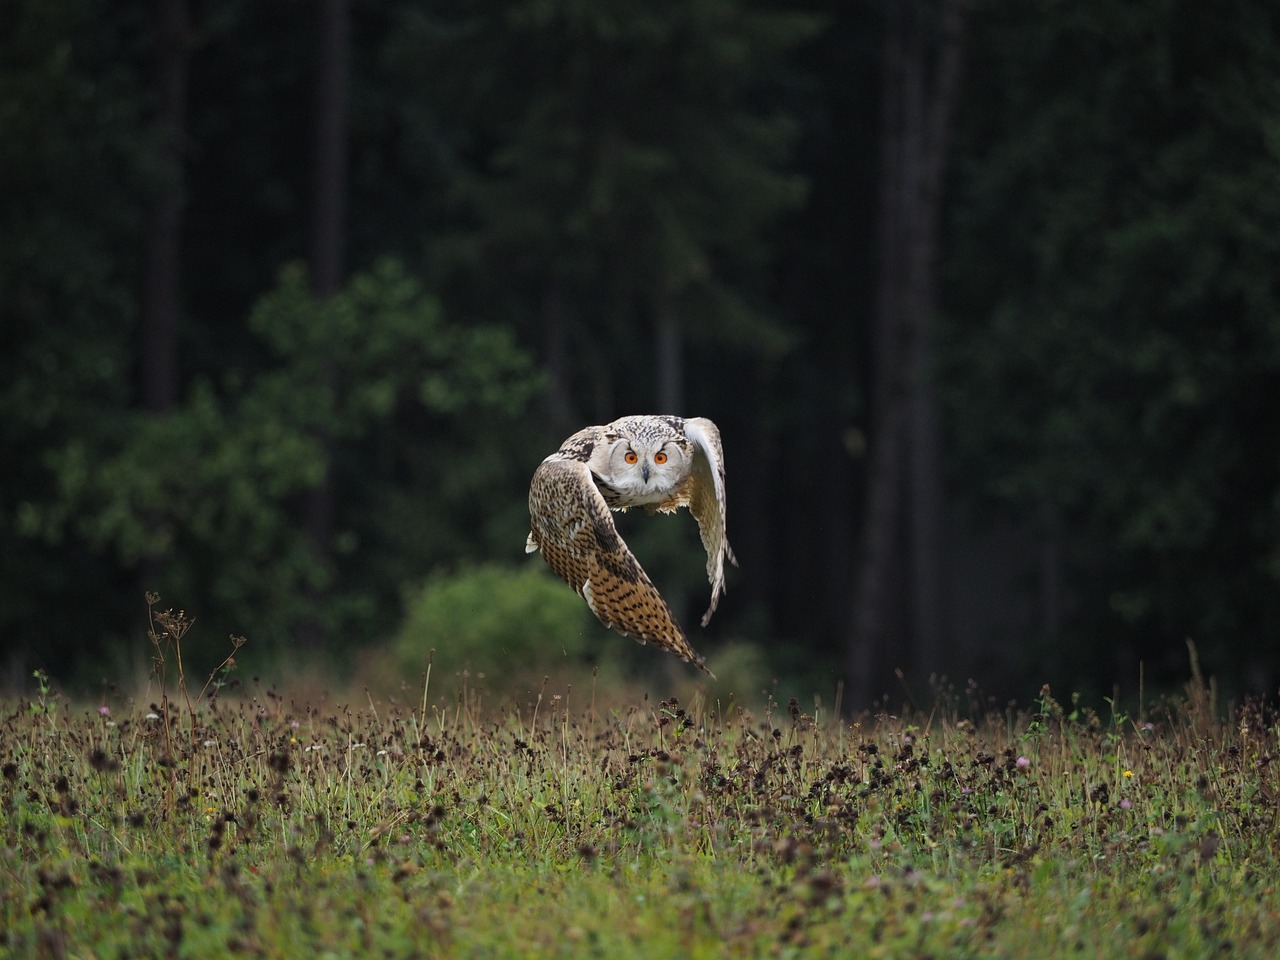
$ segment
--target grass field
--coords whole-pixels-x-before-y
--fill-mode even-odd
[[[465,694],[433,706],[425,695],[338,708],[266,690],[210,701],[176,696],[135,703],[123,698],[73,708],[49,692],[0,704],[0,955],[16,957],[504,957],[508,956],[689,957],[1280,957],[1280,747],[1275,720],[1254,707],[1216,718],[1207,693],[1194,684],[1185,699],[1133,718],[1061,706],[1046,689],[1029,712],[962,719],[953,707],[914,717],[814,718],[793,703],[751,711],[692,700],[603,705],[551,694],[485,710]]]

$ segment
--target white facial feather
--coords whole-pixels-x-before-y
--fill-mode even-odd
[[[603,468],[596,469],[594,455],[591,464],[594,472],[615,495],[605,497],[612,507],[621,508],[636,506],[656,505],[671,496],[689,475],[689,458],[685,449],[674,439],[619,438],[609,447],[599,453]]]

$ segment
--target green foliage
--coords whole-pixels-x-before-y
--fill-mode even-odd
[[[134,286],[140,271],[144,155],[141,88],[128,68],[125,36],[128,13],[87,0],[48,3],[14,0],[0,11],[0,256],[0,536],[0,632],[6,643],[44,648],[49,634],[60,636],[76,629],[67,611],[91,608],[109,616],[117,610],[110,595],[113,576],[81,551],[50,547],[25,537],[23,514],[50,506],[54,492],[44,460],[47,451],[83,434],[116,437],[118,412],[129,402],[129,343],[138,296]]]
[[[708,709],[701,697],[583,707],[577,693],[486,715],[466,705],[363,701],[359,709],[253,688],[240,701],[208,700],[187,716],[115,697],[59,712],[55,723],[22,701],[0,707],[0,952],[14,956],[317,955],[419,957],[594,955],[622,958],[832,956],[1194,956],[1273,957],[1280,946],[1273,798],[1280,789],[1275,718],[1251,706],[1222,722],[1203,710],[1203,690],[1137,718],[1066,712],[1043,690],[1036,715],[863,717],[853,725],[768,705],[760,712]]]
[[[516,3],[479,1],[463,5],[452,21],[406,9],[402,27],[386,47],[390,67],[431,95],[436,112],[458,133],[461,161],[449,171],[458,227],[437,242],[441,263],[490,310],[506,308],[512,291],[489,283],[496,264],[529,290],[518,310],[537,309],[548,281],[556,283],[579,342],[612,354],[598,339],[601,331],[622,334],[663,308],[679,307],[692,334],[770,354],[789,342],[787,333],[758,304],[751,278],[770,253],[766,232],[782,213],[797,208],[805,197],[805,180],[785,167],[798,131],[795,120],[777,106],[778,68],[785,55],[819,30],[817,17],[731,0],[705,0],[656,6],[534,1]],[[633,402],[654,403],[653,391]]]
[[[318,616],[334,628],[367,632],[393,624],[396,582],[373,585],[376,571],[361,573],[367,543],[379,543],[385,564],[395,536],[403,556],[418,560],[417,550],[354,497],[339,503],[335,544],[340,560],[336,570],[317,561],[301,519],[303,497],[320,483],[326,467],[325,440],[336,443],[339,471],[359,471],[371,460],[393,464],[403,456],[397,445],[424,441],[404,428],[405,419],[434,434],[430,451],[442,464],[410,475],[417,512],[432,512],[441,559],[478,553],[477,533],[458,504],[471,504],[505,476],[492,464],[486,425],[515,423],[541,382],[529,361],[503,329],[461,328],[444,322],[436,302],[395,263],[384,262],[323,304],[314,297],[301,267],[286,268],[276,289],[257,305],[250,324],[274,357],[273,365],[252,374],[230,374],[221,391],[206,379],[194,382],[181,406],[163,416],[135,415],[113,450],[100,449],[102,438],[76,439],[48,455],[59,496],[43,510],[31,505],[23,514],[26,533],[56,542],[71,535],[129,568],[146,567],[148,584],[212,612],[220,627],[274,643],[290,636],[303,617]],[[329,590],[326,605],[317,611],[312,590]]]
[[[1193,634],[1219,667],[1240,666],[1255,655],[1255,639],[1280,629],[1280,576],[1275,559],[1280,538],[1280,434],[1268,428],[1280,384],[1280,292],[1277,288],[1280,145],[1280,18],[1247,2],[1209,13],[1190,3],[1123,8],[1100,2],[1080,5],[991,3],[981,7],[976,42],[993,71],[976,75],[963,125],[948,291],[951,307],[942,375],[959,452],[953,476],[977,502],[992,497],[1032,524],[1049,515],[1065,531],[1080,612],[1076,633],[1099,642],[1080,649],[1101,663],[1116,648],[1151,658]],[[1051,65],[1080,64],[1068,78]]]
[[[528,359],[505,328],[449,325],[443,320],[439,303],[395,261],[385,259],[368,272],[354,276],[343,293],[321,303],[311,292],[304,267],[296,264],[284,269],[277,289],[258,304],[250,318],[250,328],[283,363],[270,375],[260,378],[254,400],[289,421],[344,438],[364,436],[372,423],[388,419],[406,397],[434,415],[458,416],[485,409],[503,417],[517,416],[537,392],[539,382]]]
[[[533,394],[536,383],[528,359],[518,350],[507,332],[499,328],[464,328],[444,323],[438,302],[395,261],[384,260],[367,273],[356,275],[342,294],[322,302],[312,294],[302,265],[286,267],[276,291],[262,301],[254,311],[249,324],[276,356],[288,362],[262,387],[272,405],[291,403],[291,418],[324,427],[341,437],[363,433],[370,422],[388,417],[407,389],[432,412],[453,414],[490,405],[507,416],[518,412]]]
[[[466,671],[472,676],[488,678],[492,687],[509,689],[515,682],[541,676],[554,665],[581,660],[589,631],[599,627],[581,598],[543,568],[540,561],[517,568],[496,564],[466,567],[457,572],[436,574],[407,601],[405,617],[394,644],[403,666],[411,673],[421,673],[430,658],[434,669],[447,677]]]
[[[744,563],[711,629],[750,637],[775,659],[827,667],[847,637],[868,404],[866,357],[873,307],[884,4],[537,0],[352,4],[346,258],[356,272],[339,298],[318,303],[300,267],[312,200],[313,30],[308,4],[194,4],[183,110],[179,333],[180,406],[158,418],[140,413],[137,378],[150,201],[169,184],[157,129],[156,22],[140,5],[83,0],[9,0],[0,16],[0,609],[9,681],[28,682],[33,668],[100,676],[103,651],[134,629],[146,588],[202,609],[202,636],[243,633],[280,649],[308,615],[345,651],[393,634],[405,587],[432,570],[520,555],[527,476],[568,426],[530,415],[545,379],[528,357],[536,348],[555,382],[554,417],[609,418],[687,393],[686,411],[717,418],[729,449],[731,531]],[[947,187],[938,384],[948,403],[950,493],[981,524],[1004,512],[1063,550],[1063,593],[1078,611],[1065,642],[983,650],[1003,662],[1062,655],[1102,684],[1141,658],[1151,680],[1189,632],[1227,685],[1280,664],[1270,638],[1280,629],[1280,326],[1280,125],[1280,27],[1275,5],[977,0],[968,6],[968,64]],[[681,531],[640,524],[633,544],[686,622],[697,616],[697,547]],[[306,541],[306,503],[327,473],[336,499],[329,559],[321,563]]]

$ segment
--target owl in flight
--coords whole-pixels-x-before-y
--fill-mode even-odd
[[[711,587],[710,605],[701,622],[706,626],[724,590],[724,560],[738,564],[726,539],[725,481],[721,438],[715,423],[705,418],[643,415],[624,417],[609,424],[584,428],[566,439],[534,472],[529,495],[531,526],[525,552],[541,551],[553,571],[584,598],[600,623],[642,643],[651,641],[714,677],[688,641],[671,610],[618,533],[610,512],[640,506],[650,515],[688,507],[696,519],[707,555],[707,572]]]

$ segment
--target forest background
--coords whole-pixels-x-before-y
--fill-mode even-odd
[[[457,670],[615,660],[676,676],[681,666],[592,626],[580,601],[523,555],[527,481],[537,463],[577,427],[640,411],[706,416],[720,424],[727,455],[730,538],[742,563],[709,630],[690,633],[713,667],[745,651],[760,672],[863,704],[951,679],[1026,698],[1044,682],[1097,692],[1182,681],[1189,639],[1228,692],[1275,694],[1280,662],[1280,6],[1245,2],[1067,0],[656,0],[271,0],[6,0],[0,14],[0,634],[5,686],[20,687],[40,668],[69,683],[95,684],[145,660],[146,592],[195,616],[212,665],[225,654],[218,637],[248,636],[258,663],[324,663],[351,676],[378,650],[409,676],[434,648]],[[694,524],[683,518],[625,524],[635,552],[690,627],[706,602]]]

